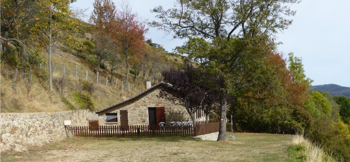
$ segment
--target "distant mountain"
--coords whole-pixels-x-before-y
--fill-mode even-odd
[[[311,88],[315,91],[328,92],[330,95],[335,96],[344,96],[349,98],[350,96],[350,89],[349,87],[345,87],[334,84],[326,84],[324,85],[320,85],[312,86]]]

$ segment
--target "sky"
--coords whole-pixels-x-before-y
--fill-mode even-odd
[[[278,51],[284,54],[287,59],[288,53],[293,52],[295,56],[301,58],[303,63],[306,76],[313,80],[312,85],[335,84],[343,86],[350,87],[350,0],[305,0],[300,3],[292,5],[291,8],[297,11],[296,15],[292,17],[293,23],[289,28],[277,34],[276,41],[284,43],[278,46]],[[156,20],[155,15],[149,11],[160,4],[165,9],[172,8],[176,0],[129,0],[129,4],[132,9],[132,12],[137,13],[140,17],[149,21]],[[169,34],[150,27],[145,39],[151,39],[155,43],[162,45],[167,51],[172,52],[175,47],[183,44],[184,40],[172,39],[172,33]],[[87,21],[93,9],[93,5],[94,0],[78,0],[70,5],[74,9],[87,9],[85,13],[87,17],[83,19]],[[118,6],[121,0],[112,0]]]

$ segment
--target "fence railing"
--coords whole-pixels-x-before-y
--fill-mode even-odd
[[[93,127],[89,126],[71,126],[70,129],[71,133],[76,136],[89,137],[117,137],[150,136],[193,136],[195,131],[194,130],[195,128],[191,126],[162,126],[164,127],[145,125],[131,125],[127,127],[119,126],[99,126],[97,129]]]
[[[151,126],[153,125],[131,125],[126,127],[124,126],[100,126],[96,125],[96,121],[90,121],[88,126],[70,126],[70,130],[73,136],[90,137],[126,137],[149,136],[194,136],[201,135],[209,133],[216,132],[219,130],[219,124],[217,121],[216,123],[200,124],[193,126],[173,126],[167,125],[161,127],[157,125]]]

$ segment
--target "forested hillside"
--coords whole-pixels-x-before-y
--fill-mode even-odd
[[[324,85],[320,85],[312,86],[311,88],[315,91],[328,92],[330,95],[335,96],[344,96],[348,98],[350,98],[350,89],[349,87],[345,87],[334,84],[326,84]]]
[[[2,46],[1,61],[1,112],[15,112],[58,111],[82,109],[98,110],[127,99],[145,90],[145,81],[150,80],[154,85],[162,80],[161,71],[170,67],[181,64],[180,58],[176,55],[167,53],[160,45],[145,39],[144,35],[147,31],[144,22],[138,22],[140,18],[133,13],[112,11],[116,16],[132,16],[132,22],[123,22],[107,23],[108,14],[104,11],[98,10],[98,5],[113,6],[113,2],[104,3],[96,0],[94,14],[90,19],[90,23],[85,23],[77,18],[78,14],[69,10],[68,5],[62,0],[52,5],[47,1],[37,1],[33,3],[29,0],[14,1],[6,0],[2,2],[3,9],[1,19]],[[123,29],[128,26],[119,25],[127,23],[134,23],[134,27],[130,29]],[[104,31],[104,29],[113,30],[118,30],[115,35],[110,35],[111,31]],[[119,42],[130,42],[125,44]],[[138,30],[143,27],[142,31]]]

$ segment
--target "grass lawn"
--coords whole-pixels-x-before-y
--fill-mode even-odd
[[[171,137],[115,138],[91,138],[75,137],[71,139],[67,139],[57,143],[53,143],[39,147],[33,147],[28,149],[28,151],[20,153],[12,152],[5,152],[1,154],[1,161],[36,161],[72,161],[76,162],[81,161],[96,162],[133,161],[212,161],[240,161],[259,162],[263,161],[270,162],[274,161],[278,162],[283,161],[289,161],[287,150],[292,141],[293,135],[262,134],[254,133],[234,133],[235,141],[229,138],[230,132],[228,132],[227,141],[221,142],[203,141],[189,137]]]

